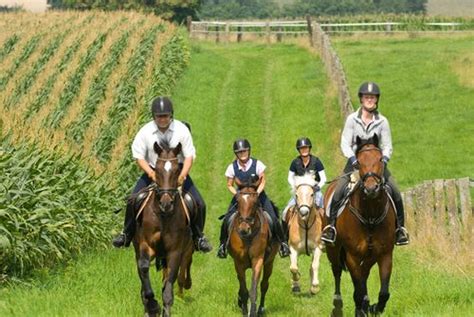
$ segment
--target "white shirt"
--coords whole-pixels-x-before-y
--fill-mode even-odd
[[[265,171],[266,167],[260,160],[257,160],[256,165],[256,172],[259,177],[264,171]],[[233,165],[233,163],[229,164],[224,175],[228,178],[234,178],[235,176]],[[253,158],[250,158],[245,165],[246,166],[241,166],[239,162],[237,162],[237,163],[239,170],[246,171],[250,168],[253,162]]]
[[[154,143],[163,140],[167,140],[171,148],[175,147],[181,142],[182,151],[178,156],[178,162],[180,163],[184,162],[184,158],[193,157],[195,160],[196,155],[191,134],[188,128],[181,122],[173,118],[168,128],[164,133],[159,130],[156,124],[153,120],[143,126],[136,135],[131,147],[132,153],[134,159],[143,159],[147,161],[150,166],[155,167],[158,156],[154,149]]]

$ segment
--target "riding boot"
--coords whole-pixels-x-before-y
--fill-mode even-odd
[[[112,243],[114,247],[119,248],[123,246],[125,247],[129,247],[135,233],[136,227],[135,214],[134,205],[133,201],[129,200],[127,202],[125,218],[124,223],[124,227],[123,232],[113,239]]]
[[[334,200],[331,205],[329,217],[328,221],[328,225],[324,228],[321,236],[321,240],[332,245],[335,243],[337,232],[335,226],[337,216],[338,204],[336,204]]]
[[[218,257],[223,259],[227,257],[227,248],[226,246],[228,238],[228,226],[227,221],[228,219],[229,218],[225,217],[222,222],[221,226],[220,237],[220,244],[217,253],[217,257]]]
[[[212,249],[212,247],[207,239],[202,232],[201,228],[203,223],[202,214],[203,214],[202,210],[199,210],[195,218],[197,219],[191,219],[191,227],[192,235],[195,245],[196,250],[206,253],[210,252]]]
[[[280,243],[280,255],[282,258],[286,257],[290,255],[290,251],[284,231],[281,224],[280,223],[277,219],[275,219],[274,224],[275,230],[275,234],[277,239]]]
[[[288,241],[289,237],[289,232],[288,223],[284,220],[282,219],[281,223],[284,236],[285,241],[289,242]]]
[[[396,236],[396,240],[395,244],[398,246],[407,245],[409,242],[409,235],[406,228],[404,226],[404,208],[402,198],[395,194],[394,201],[396,209],[397,217],[397,223]]]

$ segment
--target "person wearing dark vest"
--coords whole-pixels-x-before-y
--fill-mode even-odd
[[[368,139],[376,133],[380,141],[379,146],[383,155],[382,161],[385,165],[383,178],[384,178],[387,190],[392,197],[395,205],[397,214],[396,245],[405,245],[409,243],[409,236],[404,224],[404,208],[402,198],[399,190],[387,166],[392,153],[392,148],[391,131],[387,118],[382,115],[378,110],[378,102],[380,99],[380,90],[377,84],[370,82],[365,82],[359,87],[358,95],[361,105],[359,109],[348,116],[341,137],[341,149],[345,157],[348,159],[342,176],[338,178],[329,215],[329,223],[323,230],[321,239],[327,243],[332,244],[336,241],[336,230],[335,226],[338,209],[344,200],[345,189],[350,181],[350,174],[359,168],[355,152],[357,147],[356,141],[357,137],[364,139]]]
[[[153,143],[163,140],[169,143],[172,148],[177,146],[180,143],[182,147],[182,151],[178,156],[181,172],[178,178],[178,183],[182,186],[183,192],[188,193],[192,196],[196,203],[197,207],[197,215],[190,225],[196,249],[203,252],[210,252],[212,247],[202,232],[205,224],[206,208],[205,202],[193,182],[189,174],[191,168],[195,157],[195,149],[190,131],[186,124],[173,118],[174,111],[171,100],[167,97],[158,97],[153,100],[151,107],[151,112],[153,119],[142,127],[136,135],[131,147],[133,157],[140,169],[144,172],[137,182],[132,194],[135,194],[155,181],[156,177],[154,168],[158,157],[154,150]],[[117,248],[130,245],[136,230],[135,211],[135,203],[129,199],[127,205],[123,232],[113,239],[112,244]]]
[[[268,212],[272,219],[275,228],[274,233],[277,239],[281,244],[280,253],[281,257],[285,257],[289,255],[290,251],[278,218],[278,214],[264,190],[266,180],[264,171],[266,167],[261,161],[250,157],[251,146],[247,139],[238,139],[233,143],[233,148],[236,158],[227,168],[225,174],[227,181],[227,186],[233,197],[227,212],[225,216],[221,227],[220,244],[217,254],[218,258],[226,258],[227,254],[228,226],[228,221],[232,214],[236,211],[237,207],[236,195],[238,191],[234,186],[235,177],[244,183],[255,177],[260,178],[260,183],[257,189],[259,196],[259,200],[264,210]]]
[[[301,137],[296,142],[296,149],[299,154],[291,163],[288,174],[288,182],[292,188],[293,194],[296,190],[295,179],[298,176],[311,175],[316,182],[314,189],[314,204],[320,208],[324,208],[323,203],[323,196],[321,190],[327,180],[323,163],[319,158],[311,154],[312,146],[311,140],[306,137]],[[285,221],[288,209],[296,204],[295,197],[294,194],[290,199],[282,215],[282,224],[284,232],[288,233],[288,227]]]

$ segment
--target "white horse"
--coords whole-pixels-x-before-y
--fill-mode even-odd
[[[312,255],[312,262],[310,270],[311,283],[310,288],[310,293],[314,295],[320,291],[318,274],[320,258],[322,251],[322,245],[320,240],[322,228],[322,218],[323,214],[322,203],[322,193],[319,191],[315,193],[314,188],[317,183],[312,175],[306,174],[303,176],[295,176],[295,204],[289,207],[284,218],[288,225],[289,235],[289,244],[291,253],[290,258],[290,270],[292,274],[292,292],[301,292],[299,281],[300,277],[297,262],[298,256],[301,254]]]

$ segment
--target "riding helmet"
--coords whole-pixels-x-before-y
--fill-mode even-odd
[[[312,144],[309,138],[305,137],[300,137],[296,142],[296,149],[298,150],[303,147],[309,147],[310,149],[312,148]]]
[[[171,101],[168,97],[161,96],[154,99],[151,106],[151,110],[153,117],[159,115],[169,115],[173,116],[174,112],[173,105]]]
[[[234,142],[233,147],[233,149],[234,153],[235,153],[247,150],[250,151],[251,147],[249,141],[246,139],[238,139]]]

